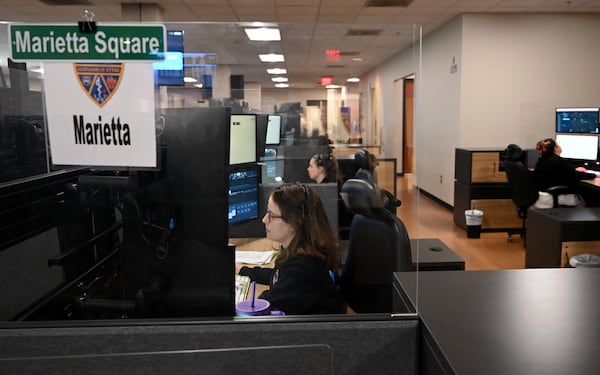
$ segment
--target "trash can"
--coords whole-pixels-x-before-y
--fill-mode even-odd
[[[576,255],[569,258],[569,265],[576,268],[581,267],[600,267],[600,256],[599,256],[586,253],[582,254]]]
[[[475,209],[471,210],[465,210],[465,214],[467,229],[467,238],[480,238],[481,228],[483,217],[483,211]]]

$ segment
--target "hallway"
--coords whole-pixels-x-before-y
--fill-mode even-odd
[[[482,233],[479,239],[467,237],[466,231],[454,224],[452,212],[427,196],[419,193],[413,184],[413,176],[408,174],[397,178],[397,195],[403,204],[397,209],[397,214],[404,222],[408,230],[411,239],[422,238],[439,238],[465,261],[465,270],[480,270],[515,269],[524,268],[525,260],[525,252],[522,239],[517,235],[513,235],[513,243],[507,242],[507,232],[487,233]]]

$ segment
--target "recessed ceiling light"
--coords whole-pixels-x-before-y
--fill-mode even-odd
[[[358,57],[354,57],[356,58],[352,58],[352,61],[358,61],[356,62],[361,61],[362,61],[362,58]]]
[[[287,74],[287,69],[281,68],[270,68],[272,69],[267,69],[267,73],[269,74],[278,75],[283,74]]]
[[[356,77],[351,77],[353,78],[349,78],[348,77],[347,82],[355,83],[360,82],[360,78]]]
[[[266,28],[262,27],[260,28],[254,28],[252,29],[248,28],[244,29],[248,37],[252,41],[280,41],[281,39],[280,33],[279,29],[275,28]]]
[[[341,86],[333,84],[328,85],[324,86],[328,89],[337,89],[341,87]]]
[[[203,88],[203,84],[201,83],[197,83],[199,84],[194,84],[195,87],[199,88]]]
[[[288,78],[286,77],[273,77],[272,80],[274,82],[288,82]]]
[[[283,62],[285,61],[284,56],[283,54],[259,54],[259,57],[262,62]]]
[[[278,83],[274,85],[276,86],[274,87],[281,88],[285,88],[289,87],[289,85],[285,83]]]
[[[183,78],[184,82],[189,83],[193,83],[197,82],[197,79],[196,79],[192,77],[187,77],[187,76]]]

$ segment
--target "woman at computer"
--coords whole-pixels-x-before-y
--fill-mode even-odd
[[[336,239],[331,228],[322,203],[317,193],[308,186],[300,184],[285,184],[273,191],[268,200],[267,211],[262,220],[266,230],[266,237],[281,244],[275,263],[275,268],[247,267],[236,263],[236,271],[242,275],[248,276],[257,283],[269,285],[269,289],[258,297],[269,301],[272,309],[282,311],[286,314],[312,314],[345,313],[345,304],[333,276],[338,266],[339,258]]]
[[[339,172],[337,160],[333,154],[316,154],[311,157],[307,170],[310,179],[317,183],[338,183],[338,191],[341,187],[341,178]]]
[[[575,187],[575,183],[580,180],[594,179],[596,174],[587,172],[585,168],[581,167],[575,168],[571,161],[561,158],[562,148],[553,138],[548,138],[537,142],[536,148],[540,155],[533,172],[533,179],[540,191],[544,191],[549,188],[555,186],[567,186],[571,188]]]

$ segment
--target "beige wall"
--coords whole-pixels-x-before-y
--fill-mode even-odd
[[[600,77],[598,65],[600,58],[600,15],[566,14],[471,14],[458,17],[423,39],[421,67],[414,63],[415,48],[409,48],[366,75],[361,89],[366,94],[368,83],[376,85],[381,99],[381,107],[370,110],[377,112],[384,127],[392,126],[389,117],[393,107],[389,102],[393,95],[393,82],[411,71],[415,71],[417,112],[415,120],[416,132],[416,185],[446,202],[453,205],[454,151],[455,147],[504,147],[509,143],[516,143],[524,147],[533,147],[535,140],[554,135],[554,108],[561,106],[600,106]],[[386,128],[383,133],[391,137],[399,130]],[[451,73],[453,58],[458,68],[456,73]],[[394,157],[392,152],[384,147],[386,157]]]

